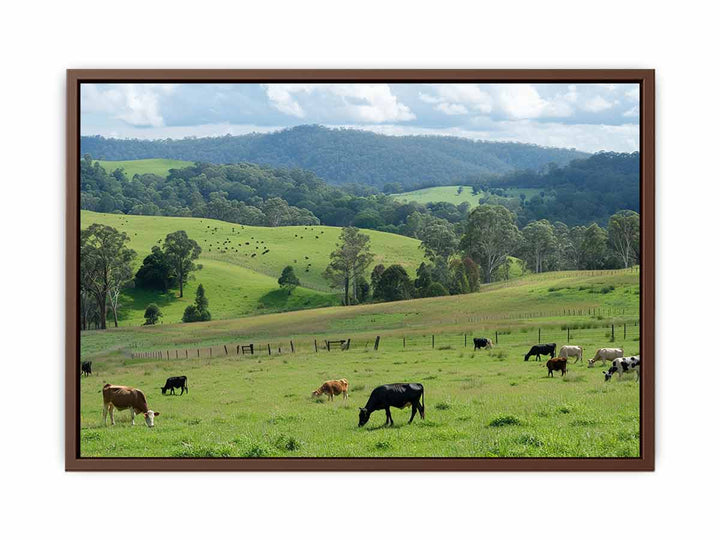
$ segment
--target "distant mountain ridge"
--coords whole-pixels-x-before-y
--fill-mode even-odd
[[[337,184],[358,183],[381,188],[387,184],[398,183],[405,189],[429,184],[442,185],[486,175],[507,173],[516,170],[538,170],[552,162],[560,166],[590,155],[573,149],[553,148],[521,143],[476,141],[455,137],[427,136],[391,136],[355,129],[332,129],[315,125],[303,125],[271,133],[203,138],[152,140],[126,139],[109,139],[99,136],[81,136],[81,152],[102,160],[128,160],[154,158],[174,159],[224,164],[248,162],[277,167],[308,169],[328,182]]]

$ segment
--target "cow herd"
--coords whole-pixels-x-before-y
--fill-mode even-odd
[[[378,386],[372,391],[365,406],[360,408],[358,427],[364,426],[374,411],[384,410],[386,414],[386,425],[393,425],[390,408],[412,408],[409,425],[419,411],[421,419],[425,419],[424,385],[417,383],[394,383]],[[161,413],[149,409],[145,395],[141,390],[134,387],[105,384],[103,388],[103,422],[106,426],[108,412],[114,426],[114,410],[130,410],[132,426],[136,415],[142,414],[148,427],[154,427],[154,418]],[[582,362],[583,349],[579,346],[569,345],[562,346],[556,358],[556,343],[533,345],[524,357],[525,362],[534,355],[536,361],[540,361],[542,356],[550,356],[546,364],[549,377],[554,377],[554,372],[559,371],[563,377],[567,372],[568,358],[575,358],[574,363]],[[619,380],[625,373],[634,372],[638,381],[640,376],[640,355],[625,357],[622,348],[598,348],[593,358],[588,360],[588,367],[592,367],[598,361],[611,362],[611,367],[603,373],[608,382],[616,372]],[[348,382],[345,378],[337,380],[328,380],[321,384],[310,396],[316,398],[326,395],[329,401],[333,401],[335,396],[342,395],[344,403],[348,398]],[[160,390],[164,396],[169,391],[171,395],[175,395],[175,389],[180,389],[180,396],[189,391],[186,376],[174,376],[168,378]],[[493,343],[490,338],[473,338],[474,349],[493,349]],[[92,373],[91,361],[83,361],[81,365],[81,374],[87,376]]]

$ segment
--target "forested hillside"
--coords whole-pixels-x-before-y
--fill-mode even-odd
[[[552,148],[526,144],[474,141],[462,138],[427,136],[387,136],[359,130],[326,128],[321,126],[299,126],[274,133],[175,140],[106,139],[98,136],[81,138],[81,152],[102,160],[130,160],[152,158],[162,158],[225,164],[249,162],[278,167],[307,169],[332,184],[360,183],[381,188],[389,184],[389,192],[434,185],[450,184],[480,176],[506,173],[520,169],[538,170],[551,162],[561,166],[589,154],[570,149]]]

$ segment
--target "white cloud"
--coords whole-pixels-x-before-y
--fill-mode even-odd
[[[491,112],[493,107],[492,97],[489,93],[483,90],[477,84],[439,84],[430,86],[434,94],[419,93],[419,97],[421,101],[434,105],[434,109],[449,115],[456,115],[467,114],[471,112],[486,114]]]
[[[567,117],[573,114],[572,104],[577,101],[577,92],[575,86],[570,86],[565,94],[558,94],[549,98],[543,98],[532,84],[504,84],[494,86],[497,101],[499,105],[512,119],[530,119],[544,117]]]
[[[582,109],[591,112],[600,112],[612,108],[616,102],[611,102],[607,100],[601,96],[594,96],[594,97],[586,101],[581,105]]]
[[[387,84],[266,84],[264,88],[272,106],[283,113],[304,119],[308,114],[308,110],[312,110],[317,118],[377,123],[412,120],[416,117],[407,106],[399,102]]]
[[[164,121],[160,111],[159,103],[161,98],[174,92],[177,86],[173,84],[126,84],[106,85],[85,84],[81,85],[81,105],[83,112],[92,112],[109,113],[114,118],[119,119],[133,126],[146,126],[159,127],[164,125]]]
[[[629,109],[624,112],[623,112],[622,116],[625,117],[638,117],[639,115],[639,107],[636,105]]]
[[[639,85],[635,85],[632,89],[628,90],[625,94],[626,97],[630,99],[637,100],[639,101],[640,97],[639,90]]]

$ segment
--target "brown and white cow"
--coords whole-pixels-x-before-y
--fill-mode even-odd
[[[606,361],[611,361],[616,358],[623,357],[624,353],[622,348],[599,348],[596,352],[593,358],[589,360],[589,367],[592,367],[596,361],[601,360],[604,366]]]
[[[144,394],[141,390],[127,386],[105,384],[103,388],[103,422],[106,426],[107,413],[110,412],[111,425],[115,425],[114,416],[114,409],[123,410],[130,409],[131,413],[131,422],[134,426],[134,419],[136,414],[143,414],[148,427],[154,427],[154,417],[159,416],[159,412],[152,411],[148,407],[146,398]]]
[[[561,346],[558,356],[566,358],[575,357],[575,364],[578,361],[582,362],[582,355],[583,351],[582,347],[570,345],[566,345],[562,347]]]
[[[312,396],[317,397],[324,394],[328,395],[329,400],[334,401],[334,395],[343,395],[343,402],[348,398],[348,381],[344,378],[339,380],[333,380],[325,381],[317,390],[313,391]]]

